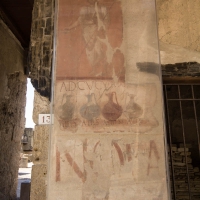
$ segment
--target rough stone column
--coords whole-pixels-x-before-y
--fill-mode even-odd
[[[14,200],[16,196],[17,182],[18,171],[20,155],[21,147],[21,138],[24,132],[25,120],[26,89],[26,77],[24,74],[24,51],[20,44],[3,22],[0,19],[0,36],[1,34],[0,44],[1,48],[0,49],[0,200]]]
[[[30,196],[31,200],[36,200],[40,199],[41,200],[45,200],[46,198],[46,183],[47,173],[48,153],[48,144],[49,134],[50,128],[49,130],[49,125],[44,125],[40,126],[36,124],[38,124],[38,118],[39,114],[46,114],[50,112],[49,106],[49,102],[48,98],[40,96],[40,94],[39,93],[35,91],[34,99],[34,103],[33,118],[35,125],[36,123],[34,134],[33,158],[32,176],[31,187],[31,194]]]
[[[49,113],[49,101],[50,97],[51,79],[52,56],[53,48],[53,42],[54,4],[54,0],[35,0],[34,5],[32,19],[32,28],[28,62],[30,67],[30,75],[31,81],[37,92],[35,92],[34,104],[33,119],[36,124],[34,134],[34,143],[33,150],[34,164],[32,170],[31,195],[31,200],[46,200],[46,178],[47,168],[48,150],[48,146],[49,126],[38,126],[38,114],[45,113]]]

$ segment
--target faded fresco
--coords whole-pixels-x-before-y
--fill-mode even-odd
[[[124,56],[122,52],[123,28],[122,10],[120,1],[106,0],[64,0],[59,0],[59,6],[60,12],[58,15],[58,34],[59,40],[57,52],[58,57],[57,78],[78,78],[85,79],[89,78],[104,79],[108,79],[116,76],[124,80]]]
[[[57,106],[55,112],[55,118],[57,119],[59,130],[64,132],[64,130],[75,133],[78,132],[79,128],[85,133],[89,132],[96,133],[102,133],[107,132],[114,133],[118,131],[124,133],[134,132],[143,133],[147,132],[157,127],[159,123],[155,116],[153,111],[158,100],[157,95],[157,89],[155,84],[143,84],[137,85],[129,84],[125,84],[121,82],[102,81],[80,80],[72,80],[68,81],[57,81],[57,93],[56,98]]]
[[[55,165],[53,166],[54,172],[52,175],[52,179],[58,187],[62,185],[66,189],[61,193],[57,193],[58,199],[65,199],[64,196],[70,196],[70,200],[80,199],[83,200],[119,200],[123,199],[125,200],[135,198],[140,200],[144,199],[148,195],[147,199],[158,200],[165,199],[166,191],[163,190],[165,182],[163,178],[164,169],[162,165],[164,164],[163,149],[159,141],[163,136],[151,136],[146,137],[130,136],[116,136],[114,137],[103,135],[96,137],[79,137],[79,139],[75,139],[74,137],[68,137],[64,144],[63,142],[64,137],[62,136],[58,138],[56,148]]]
[[[54,125],[52,125],[48,188],[48,200],[145,200],[167,200],[167,193],[163,123],[162,100],[158,49],[157,42],[154,0],[58,0],[56,52],[53,114],[54,112]]]

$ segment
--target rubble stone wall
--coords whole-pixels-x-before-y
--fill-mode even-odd
[[[26,88],[26,77],[24,74],[24,51],[16,39],[6,26],[1,20],[0,22],[0,33],[1,37],[0,42],[0,104],[0,200],[6,200],[15,199],[17,186],[17,180],[19,163],[21,146],[21,138],[24,131],[25,121]]]
[[[29,51],[28,63],[31,81],[33,85],[39,93],[43,96],[50,97],[51,77],[52,54],[53,50],[53,29],[54,17],[53,19],[54,13],[54,0],[35,0],[34,5],[32,17],[32,26],[31,39]]]
[[[48,125],[46,126],[38,126],[38,114],[45,113],[49,113],[49,102],[51,87],[51,69],[52,65],[53,45],[53,39],[54,7],[54,0],[35,0],[34,5],[32,17],[32,28],[30,46],[29,50],[28,65],[30,67],[29,72],[29,76],[33,85],[37,91],[36,93],[35,91],[34,104],[33,119],[36,124],[34,133],[33,160],[34,165],[32,169],[31,199],[32,200],[39,200],[37,199],[46,200],[46,173],[47,169],[48,149],[48,141],[49,129]]]

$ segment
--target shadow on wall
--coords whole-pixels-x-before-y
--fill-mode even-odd
[[[137,69],[138,67],[139,71],[149,73],[154,74],[158,76],[160,75],[160,65],[158,63],[150,62],[138,62],[140,63],[136,63],[137,65]]]

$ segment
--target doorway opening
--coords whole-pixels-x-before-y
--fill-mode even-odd
[[[173,200],[200,200],[200,83],[198,84],[176,83],[178,84],[170,83],[164,83],[163,90],[164,88],[164,93],[166,116],[166,125],[167,135],[169,167],[170,175],[171,196]]]
[[[27,84],[26,103],[26,107],[25,114],[26,122],[24,132],[21,139],[21,145],[20,160],[18,174],[17,196],[17,199],[24,198],[25,195],[29,196],[25,199],[29,200],[30,193],[31,174],[33,162],[33,154],[32,156],[33,145],[34,127],[35,125],[32,118],[33,114],[33,109],[34,93],[34,89],[31,83],[30,78],[27,78]]]

